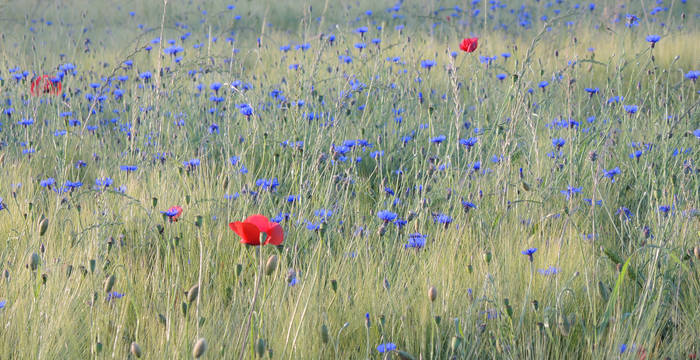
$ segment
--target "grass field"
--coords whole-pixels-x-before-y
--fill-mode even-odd
[[[436,1],[166,1],[12,1],[0,4],[0,277],[0,359],[168,358],[375,359],[693,359],[700,354],[700,77],[700,3],[693,1]],[[281,245],[254,246],[240,242],[281,241],[278,226],[285,233]],[[475,51],[459,49],[464,38],[479,38]],[[255,213],[270,218],[270,224],[244,220]]]

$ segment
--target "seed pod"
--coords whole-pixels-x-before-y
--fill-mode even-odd
[[[130,347],[130,351],[136,358],[140,358],[142,354],[141,348],[140,347],[136,342],[132,342]]]
[[[334,292],[337,292],[337,280],[333,279],[331,281],[331,287]]]
[[[324,324],[323,323],[320,330],[321,334],[321,339],[324,344],[327,344],[329,341],[329,335],[327,326]]]
[[[259,357],[263,357],[265,353],[265,350],[266,346],[265,341],[261,338],[257,340],[255,348],[256,352],[256,353]]]
[[[437,297],[437,289],[433,286],[431,286],[428,290],[428,297],[431,302],[434,302]]]
[[[48,228],[49,223],[48,219],[42,216],[42,217],[39,222],[39,235],[42,236],[45,234]]]
[[[195,343],[192,354],[194,358],[198,358],[202,356],[203,355],[207,348],[207,344],[205,339],[201,338]]]
[[[116,280],[116,278],[114,274],[112,274],[105,280],[104,285],[104,291],[107,293],[111,292]]]
[[[33,271],[37,270],[41,262],[41,260],[38,254],[34,252],[30,255],[28,264],[30,269]]]
[[[268,276],[273,274],[277,267],[278,261],[278,256],[276,255],[271,255],[268,259],[266,264],[265,267],[265,275],[269,275]]]
[[[194,284],[187,292],[187,299],[189,304],[193,303],[197,298],[198,296],[199,290],[199,286],[198,284]]]
[[[563,336],[568,336],[569,334],[570,329],[570,325],[567,318],[562,314],[558,314],[557,324],[559,329]]]

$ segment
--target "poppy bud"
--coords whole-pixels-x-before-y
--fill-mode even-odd
[[[38,254],[36,253],[32,253],[29,258],[28,264],[29,268],[33,271],[37,270],[37,269],[41,262],[41,260]]]
[[[140,347],[136,342],[132,342],[130,347],[130,351],[136,358],[140,358],[142,354],[141,348]]]
[[[181,304],[181,309],[183,316],[185,316],[187,315],[188,307],[187,303],[183,301]]]
[[[269,275],[273,274],[277,267],[278,261],[278,259],[277,255],[271,255],[268,259],[266,264],[265,267],[265,275]]]
[[[323,323],[320,330],[321,334],[321,339],[324,344],[327,344],[329,340],[329,335],[327,326],[324,324]]]
[[[199,291],[199,286],[198,284],[194,284],[187,292],[187,300],[189,304],[191,304],[197,299]]]
[[[534,310],[538,312],[539,304],[537,300],[533,300],[531,303]]]
[[[66,276],[68,279],[71,275],[73,270],[73,266],[69,264],[69,265],[66,266],[65,271]]]
[[[489,251],[487,251],[483,253],[483,257],[487,264],[489,264],[491,260],[492,256],[491,252]]]
[[[158,319],[160,323],[164,326],[167,324],[167,319],[163,314],[159,313],[158,315]]]
[[[116,281],[116,278],[114,274],[112,274],[105,280],[104,285],[104,291],[107,293],[111,292],[114,285]]]
[[[462,338],[458,336],[453,336],[451,340],[451,345],[450,343],[451,350],[452,352],[456,352],[456,351],[459,347],[462,341]]]
[[[261,338],[256,342],[255,351],[256,349],[256,353],[259,357],[263,357],[265,353],[265,350],[266,346],[265,341]]]
[[[42,236],[46,233],[49,224],[48,219],[42,216],[41,220],[39,222],[39,235]]]
[[[337,280],[333,279],[331,281],[331,287],[334,292],[337,292]]]
[[[192,354],[194,358],[198,358],[202,356],[206,350],[207,348],[207,344],[205,339],[204,338],[200,338],[195,344],[193,349],[193,353]]]
[[[473,268],[472,264],[468,264],[467,269],[470,274],[473,272]]]
[[[568,336],[569,334],[570,329],[570,325],[567,318],[562,314],[558,315],[557,325],[559,329],[563,336]]]
[[[390,284],[387,278],[384,278],[383,282],[383,286],[386,291],[389,291],[390,289]]]
[[[428,290],[428,297],[431,302],[434,302],[437,297],[437,289],[433,286],[431,286]]]

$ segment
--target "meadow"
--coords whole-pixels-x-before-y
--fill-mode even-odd
[[[700,21],[700,3],[694,0],[622,1],[605,0],[427,1],[134,1],[10,1],[0,7],[0,359],[204,358],[217,359],[695,359],[700,353]]]

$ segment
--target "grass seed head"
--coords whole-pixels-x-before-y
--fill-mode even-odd
[[[198,284],[194,284],[187,292],[187,300],[189,304],[191,304],[197,299],[199,291],[199,286]]]

